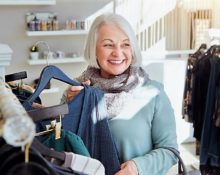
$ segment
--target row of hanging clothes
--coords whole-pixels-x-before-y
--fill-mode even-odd
[[[85,85],[82,91],[72,100],[67,103],[48,107],[36,108],[36,103],[42,104],[41,103],[40,95],[52,78],[65,83],[77,86],[83,85],[71,79],[61,70],[55,66],[49,65],[42,70],[36,90],[29,94],[26,99],[20,98],[21,92],[15,94],[15,84],[10,84],[11,80],[8,82],[10,89],[19,101],[19,103],[27,114],[34,121],[35,131],[34,137],[30,143],[23,145],[19,148],[9,143],[5,137],[0,137],[0,171],[2,175],[7,175],[15,173],[34,175],[39,174],[44,175],[48,174],[77,175],[111,175],[116,173],[120,168],[119,157],[118,159],[117,151],[112,138],[108,124],[107,113],[105,106],[104,94],[99,90]],[[22,76],[16,76],[18,81],[20,80]],[[21,86],[19,86],[19,90],[21,90]],[[12,73],[9,77],[13,75]]]
[[[220,174],[220,45],[214,45],[207,48],[207,44],[202,44],[198,50],[194,53],[190,54],[187,63],[187,67],[185,81],[185,87],[184,92],[182,113],[185,120],[193,124],[194,131],[193,135],[196,140],[196,154],[200,156],[200,166],[201,174],[208,175],[215,175]]]

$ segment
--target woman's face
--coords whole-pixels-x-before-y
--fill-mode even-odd
[[[119,75],[123,73],[130,65],[132,60],[132,51],[131,47],[130,42],[127,35],[119,28],[116,26],[112,24],[105,24],[100,27],[98,31],[98,35],[96,47],[96,55],[98,63],[100,67],[101,72],[101,76],[105,78],[110,78],[113,76]]]

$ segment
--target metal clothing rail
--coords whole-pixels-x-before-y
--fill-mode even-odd
[[[19,146],[24,147],[27,143],[31,143],[34,138],[35,134],[35,125],[31,118],[30,118],[25,110],[17,98],[12,92],[10,88],[6,88],[7,84],[1,80],[0,81],[0,123],[2,123],[0,126],[1,135],[5,140],[7,143],[13,146]]]

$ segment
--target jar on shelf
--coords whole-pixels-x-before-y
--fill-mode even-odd
[[[57,16],[54,16],[52,22],[52,30],[59,30],[59,23],[57,19]]]
[[[35,31],[40,31],[41,29],[41,25],[40,20],[35,17],[34,19],[35,25]]]
[[[52,29],[52,22],[49,18],[47,21],[47,31],[51,31]]]
[[[47,21],[46,20],[42,20],[41,23],[41,30],[43,31],[47,31]]]

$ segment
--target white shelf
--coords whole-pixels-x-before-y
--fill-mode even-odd
[[[85,62],[84,58],[82,57],[78,57],[74,58],[62,58],[52,59],[48,59],[48,63],[51,64],[56,64],[71,63],[81,63]],[[29,65],[46,65],[47,63],[46,59],[40,59],[36,60],[28,60]]]
[[[26,34],[27,32],[27,36],[57,36],[61,35],[59,36],[68,35],[85,35],[89,32],[86,30],[61,30],[57,31],[27,31]]]
[[[55,93],[59,92],[59,88],[58,87],[54,87],[49,89],[44,89],[42,92],[42,94]]]
[[[0,0],[0,5],[54,5],[56,4],[56,0]]]

